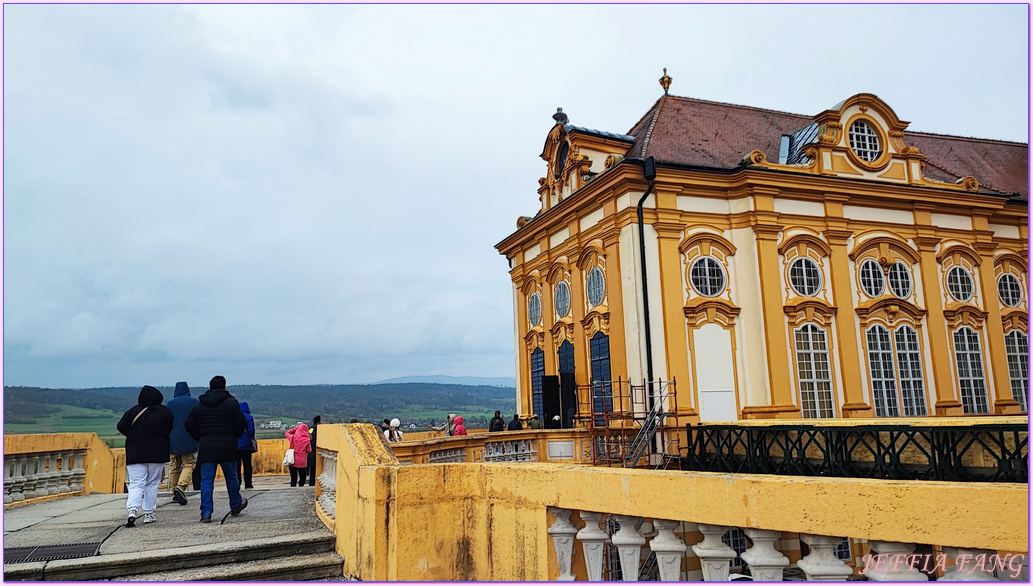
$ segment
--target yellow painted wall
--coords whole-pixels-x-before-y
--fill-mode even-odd
[[[552,463],[399,465],[373,425],[328,426],[320,436],[320,447],[338,450],[336,519],[339,552],[345,559],[345,574],[364,580],[547,580],[558,575],[547,530],[552,521],[546,506],[780,531],[1000,550],[1026,551],[1028,510],[1027,485],[741,475],[594,467]],[[845,516],[844,511],[865,512]]]

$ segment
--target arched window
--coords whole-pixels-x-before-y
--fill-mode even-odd
[[[869,259],[861,263],[860,274],[860,281],[862,289],[869,298],[876,298],[882,295],[885,289],[885,282],[881,266],[875,260]]]
[[[880,325],[874,325],[867,330],[867,339],[869,363],[875,413],[878,417],[891,417],[900,415],[903,404],[903,416],[923,416],[927,414],[924,392],[924,379],[922,374],[921,355],[917,332],[909,326],[901,326],[894,333],[892,341],[888,330]]]
[[[590,360],[593,400],[593,410],[596,415],[595,421],[596,425],[603,425],[606,421],[599,415],[612,411],[612,396],[610,363],[609,340],[608,335],[598,332],[590,340]]]
[[[989,413],[989,408],[980,345],[979,335],[969,327],[963,327],[953,332],[956,365],[963,409],[964,413]]]
[[[791,264],[789,273],[791,286],[799,295],[807,297],[815,296],[821,290],[822,282],[821,271],[816,262],[810,258],[806,257],[802,257],[797,259]]]
[[[835,416],[833,401],[832,383],[826,331],[813,324],[806,324],[794,331],[794,337],[797,362],[797,373],[803,418],[831,418]]]
[[[601,304],[604,298],[605,292],[605,280],[602,270],[597,266],[591,268],[587,276],[586,289],[590,307],[595,307]]]
[[[543,385],[543,379],[545,371],[544,360],[544,351],[540,348],[536,348],[531,355],[531,384],[532,406],[533,413],[544,417],[544,411],[542,395]]]
[[[963,267],[957,266],[950,269],[947,276],[947,285],[948,291],[953,298],[960,302],[966,302],[972,299],[974,292],[974,282],[971,274]]]
[[[707,255],[696,260],[693,264],[690,270],[690,278],[693,288],[701,295],[707,297],[714,297],[722,293],[726,286],[726,280],[724,271],[717,260]]]
[[[574,373],[574,349],[573,345],[569,340],[565,340],[559,347],[558,352],[559,373],[564,374],[570,374]]]
[[[888,276],[890,289],[897,298],[906,299],[910,297],[913,287],[910,271],[907,265],[901,261],[897,261],[890,267]]]
[[[565,281],[561,281],[555,286],[554,297],[554,306],[556,309],[556,314],[558,318],[566,317],[569,312],[570,306],[570,294],[568,285]]]
[[[1005,345],[1013,398],[1020,404],[1023,412],[1028,412],[1029,394],[1028,369],[1029,364],[1028,347],[1028,336],[1020,331],[1014,330],[1005,335]]]

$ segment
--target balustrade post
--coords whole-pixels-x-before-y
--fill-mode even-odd
[[[730,563],[735,556],[735,551],[721,540],[722,536],[731,528],[699,523],[698,530],[705,536],[702,541],[691,546],[692,550],[700,560],[704,581],[719,581],[723,582],[728,580]]]
[[[584,557],[589,581],[602,581],[604,544],[609,541],[609,536],[600,526],[604,513],[581,511],[580,515],[582,519],[586,523],[585,527],[579,530],[576,535],[577,540],[581,542]]]
[[[646,544],[646,540],[635,527],[638,518],[630,516],[618,515],[614,517],[621,527],[611,538],[611,543],[617,547],[620,559],[623,581],[638,581],[642,546]]]
[[[82,491],[84,488],[83,484],[86,473],[85,468],[85,461],[86,451],[77,451],[72,453],[72,466],[70,470],[72,478],[71,477],[70,488],[74,491]]]
[[[318,452],[323,460],[323,465],[322,472],[318,478],[321,488],[319,499],[319,504],[330,517],[335,518],[336,496],[336,483],[337,453],[321,449]]]
[[[40,480],[37,484],[37,493],[39,496],[59,494],[63,492],[60,481],[61,472],[58,470],[60,458],[63,456],[60,452],[50,452],[39,455],[38,469],[37,473]]]
[[[998,555],[995,551],[952,547],[943,547],[942,552],[954,561],[954,568],[946,573],[936,581],[1000,581],[993,574],[992,569],[994,565],[993,560],[998,559],[990,557]],[[983,556],[981,561],[978,556]],[[991,570],[987,571],[988,566]]]
[[[780,532],[750,528],[746,528],[743,532],[753,541],[753,545],[739,556],[748,564],[754,581],[782,581],[784,568],[790,564],[789,559],[774,547],[774,542],[780,538]]]
[[[660,581],[681,581],[681,560],[688,548],[683,541],[675,535],[674,530],[678,528],[680,522],[668,520],[654,519],[653,524],[657,531],[657,535],[650,540],[649,545],[656,557]]]
[[[801,534],[800,539],[808,545],[810,552],[796,564],[802,570],[809,581],[843,581],[854,572],[849,567],[833,553],[835,549],[843,539],[836,537],[817,535]]]
[[[11,494],[13,483],[12,473],[13,465],[13,460],[9,459],[4,459],[4,505],[13,502]]]
[[[49,492],[46,486],[47,480],[42,459],[39,454],[31,454],[26,456],[25,463],[26,463],[25,474],[26,478],[25,485],[25,495],[27,499],[35,498],[48,495]]]
[[[571,572],[575,536],[579,530],[570,520],[572,511],[568,509],[552,508],[555,518],[554,523],[547,529],[547,533],[552,536],[553,543],[555,550],[560,574],[555,581],[573,581],[577,578]]]
[[[71,472],[71,468],[69,460],[72,454],[72,451],[64,451],[59,453],[51,455],[51,465],[50,469],[55,487],[59,493],[73,492],[69,485],[72,477]],[[60,457],[60,467],[58,467],[57,457]]]
[[[11,478],[12,480],[11,495],[13,502],[18,502],[26,500],[25,492],[27,479],[23,472],[26,465],[26,459],[23,455],[19,455],[12,458],[12,471]]]
[[[869,541],[869,545],[880,555],[866,558],[865,576],[874,581],[891,581],[895,582],[910,581],[929,581],[927,576],[911,567],[909,557],[911,557],[916,547],[914,543],[905,543],[878,541]]]

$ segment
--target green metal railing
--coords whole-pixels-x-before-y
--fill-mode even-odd
[[[725,424],[691,424],[687,426],[688,444],[682,456],[682,469],[687,470],[738,473],[892,479],[1028,483],[1028,427],[1021,424],[977,424],[958,426],[867,424],[852,426],[824,426],[800,424],[780,424],[760,426]]]

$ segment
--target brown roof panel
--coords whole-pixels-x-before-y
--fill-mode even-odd
[[[792,134],[813,122],[813,116],[809,116],[674,96],[663,96],[627,133],[636,138],[628,153],[629,158],[653,156],[658,161],[678,164],[726,168],[737,167],[745,155],[755,149],[761,149],[769,160],[777,162],[782,134]],[[905,132],[905,143],[916,145],[927,158],[926,174],[931,178],[950,182],[967,175],[973,175],[985,190],[1008,194],[1013,193],[1028,195],[1028,144],[921,133]]]

